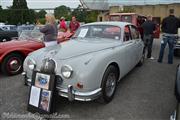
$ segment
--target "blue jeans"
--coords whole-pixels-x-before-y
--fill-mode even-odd
[[[159,55],[158,62],[162,62],[164,54],[164,50],[168,42],[169,49],[168,60],[169,65],[170,64],[173,64],[174,48],[174,43],[176,39],[176,37],[174,36],[163,36],[163,40],[161,42],[160,54]]]

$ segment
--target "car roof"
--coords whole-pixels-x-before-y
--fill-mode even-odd
[[[82,25],[82,26],[91,25],[111,25],[116,26],[123,27],[127,25],[133,25],[131,23],[125,22],[111,21],[107,21],[105,22],[95,22]]]
[[[136,13],[112,13],[109,15],[136,15]]]

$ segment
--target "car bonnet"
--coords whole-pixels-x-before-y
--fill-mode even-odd
[[[72,40],[65,42],[55,46],[46,47],[31,54],[32,56],[36,56],[41,59],[50,58],[62,60],[69,59],[75,57],[76,57],[90,53],[108,49],[114,47],[118,45],[117,42],[119,43],[121,43],[117,41],[109,42],[105,41],[101,42],[91,42],[85,41]],[[39,57],[40,56],[42,57]]]

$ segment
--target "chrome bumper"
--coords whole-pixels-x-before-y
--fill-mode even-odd
[[[174,49],[180,49],[180,44],[176,44],[174,47]]]
[[[101,97],[101,88],[88,92],[79,92],[74,90],[72,85],[68,85],[68,89],[64,89],[57,87],[59,93],[58,93],[60,96],[68,98],[70,102],[71,101],[75,100],[82,101],[91,101],[98,98],[100,95]]]
[[[29,86],[31,86],[31,82],[32,80],[28,78],[25,72],[22,72],[21,75],[23,76],[24,80],[24,85]]]
[[[97,89],[89,92],[81,92],[74,90],[73,86],[72,85],[68,85],[67,89],[62,88],[57,86],[56,88],[58,92],[58,96],[59,95],[63,97],[68,98],[69,101],[77,100],[80,101],[91,101],[98,98],[100,95],[101,97],[101,93],[102,89],[100,88]],[[31,86],[31,82],[32,80],[27,77],[25,72],[22,73],[22,74],[24,78],[24,84],[28,86]]]

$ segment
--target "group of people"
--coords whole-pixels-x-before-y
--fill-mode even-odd
[[[78,29],[80,25],[78,21],[77,21],[75,16],[73,16],[71,21],[69,25],[69,28],[70,32],[74,32]],[[63,32],[66,32],[68,30],[68,26],[66,24],[65,18],[63,17],[61,17],[59,24],[59,30]]]
[[[178,28],[180,28],[180,20],[176,17],[175,17],[174,13],[174,9],[170,9],[169,12],[169,16],[163,19],[161,29],[163,33],[162,35],[161,46],[158,61],[160,63],[162,63],[164,54],[164,50],[167,44],[168,44],[169,48],[168,63],[169,64],[173,64],[174,46],[174,44],[178,36],[177,37]],[[151,55],[152,51],[153,39],[153,35],[156,29],[156,25],[152,20],[152,16],[148,16],[147,19],[141,26],[143,29],[143,39],[145,46],[144,53],[147,49],[147,58],[154,59]]]
[[[65,20],[65,18],[63,17],[61,17],[60,22],[59,28],[57,27],[56,20],[54,15],[50,13],[47,13],[45,16],[46,21],[46,25],[42,27],[40,27],[40,32],[44,33],[45,37],[44,35],[44,40],[45,46],[50,46],[55,45],[57,44],[57,40],[58,30],[65,32],[68,30]],[[75,16],[73,16],[71,21],[69,25],[69,28],[70,32],[74,32],[78,29],[80,25],[78,21],[77,21]]]

